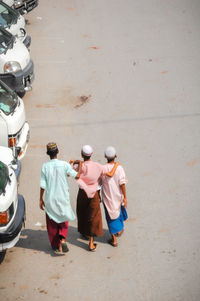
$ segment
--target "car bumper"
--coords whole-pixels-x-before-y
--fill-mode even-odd
[[[38,6],[38,0],[25,0],[22,6],[18,7],[14,7],[19,13],[23,15],[24,14],[29,12],[34,9],[34,8]]]
[[[31,90],[31,85],[34,79],[34,65],[32,60],[30,60],[30,61],[26,68],[22,70],[15,73],[10,73],[0,74],[0,79],[6,84],[13,90],[17,93],[23,92],[26,91]]]
[[[19,239],[20,234],[21,232],[22,226],[25,220],[25,203],[24,199],[22,195],[18,195],[18,205],[17,210],[14,221],[13,222],[5,232],[1,233],[0,234],[0,252],[8,248],[10,248],[14,246],[17,242]]]

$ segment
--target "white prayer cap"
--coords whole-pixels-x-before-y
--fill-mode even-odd
[[[87,156],[91,156],[93,152],[93,150],[91,146],[89,145],[85,145],[82,147],[82,151],[83,155]]]
[[[110,146],[106,148],[105,153],[105,157],[109,159],[114,159],[116,154],[116,151],[114,147]]]

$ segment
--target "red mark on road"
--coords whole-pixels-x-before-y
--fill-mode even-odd
[[[193,167],[194,166],[197,164],[197,160],[195,159],[189,162],[187,162],[187,166]]]
[[[40,145],[34,144],[36,145],[31,144],[33,145],[30,145],[30,148],[34,149],[39,148],[44,149],[45,147],[45,145]]]
[[[43,104],[38,104],[34,107],[39,108],[55,108],[55,105],[47,104],[41,105]]]
[[[89,47],[89,49],[98,50],[99,48],[100,47],[93,46],[91,47]]]
[[[168,226],[161,228],[159,231],[159,233],[166,233],[170,231],[171,230],[170,227],[166,227]]]
[[[167,69],[166,71],[160,72],[163,74],[167,74],[168,73]]]
[[[136,222],[136,218],[132,217],[134,218],[130,218],[129,217],[128,222],[134,223],[132,222]]]

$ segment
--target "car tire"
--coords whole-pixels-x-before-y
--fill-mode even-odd
[[[4,259],[6,254],[6,250],[2,251],[0,253],[0,265],[2,263]]]

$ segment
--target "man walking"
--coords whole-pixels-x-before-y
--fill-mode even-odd
[[[50,158],[50,161],[44,163],[41,170],[40,181],[40,200],[39,205],[41,210],[45,210],[46,214],[46,222],[49,239],[52,247],[54,251],[59,252],[68,252],[68,247],[66,241],[67,236],[68,232],[68,222],[75,219],[75,215],[71,207],[70,201],[69,188],[67,177],[68,176],[78,179],[80,175],[81,162],[80,161],[78,172],[74,170],[70,164],[64,161],[58,160],[57,156],[59,152],[57,145],[53,142],[47,144],[47,154]],[[42,199],[45,191],[45,200]]]
[[[77,211],[78,227],[78,231],[85,237],[89,237],[89,251],[95,252],[97,245],[94,241],[94,237],[103,235],[102,224],[102,219],[100,205],[100,201],[98,187],[99,181],[101,177],[104,173],[104,166],[97,162],[92,161],[91,158],[93,151],[92,147],[89,145],[84,145],[81,150],[81,155],[83,159],[81,167],[80,179],[76,181],[79,185],[79,190],[77,198]],[[109,171],[108,176],[112,176],[114,174],[116,167],[114,163],[113,169]]]
[[[104,205],[106,218],[109,230],[112,236],[112,238],[108,241],[113,247],[117,247],[117,237],[123,233],[124,229],[124,221],[128,218],[125,207],[127,207],[126,189],[125,185],[127,181],[123,167],[120,164],[116,169],[115,173],[111,178],[106,175],[102,175],[102,200]],[[112,170],[115,163],[116,151],[114,147],[110,146],[105,151],[105,156],[107,160],[107,164],[104,166],[108,174]]]

